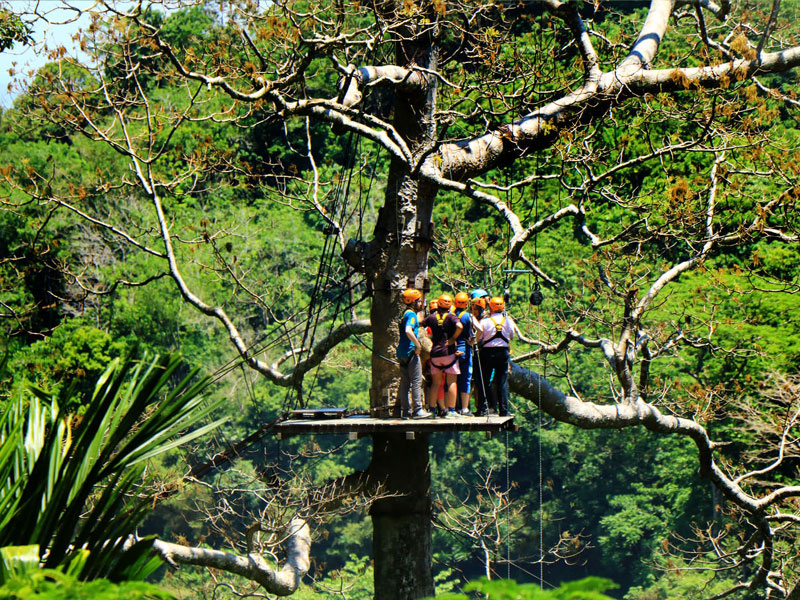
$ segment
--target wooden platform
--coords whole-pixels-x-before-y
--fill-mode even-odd
[[[427,434],[441,432],[484,431],[490,436],[505,431],[515,431],[519,428],[514,423],[514,416],[462,417],[450,419],[437,418],[413,419],[405,420],[388,418],[382,419],[365,416],[351,416],[343,418],[323,419],[291,419],[277,423],[273,429],[280,440],[295,435],[324,434],[334,434],[347,435],[352,439],[376,433],[404,433],[408,439],[413,439],[416,434]]]

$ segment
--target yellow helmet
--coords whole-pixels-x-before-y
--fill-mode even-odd
[[[403,302],[407,305],[411,304],[417,300],[422,297],[422,292],[418,290],[413,288],[409,288],[402,292],[402,298]]]
[[[459,292],[454,299],[454,303],[456,308],[467,308],[469,301],[469,295],[464,292]]]
[[[489,309],[493,312],[500,312],[504,310],[505,306],[504,299],[501,297],[492,297],[489,301]]]
[[[453,304],[453,300],[451,296],[447,294],[442,294],[438,299],[437,304],[438,302],[438,308],[441,309],[449,310]]]

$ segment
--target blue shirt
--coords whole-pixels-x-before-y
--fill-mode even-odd
[[[403,359],[407,358],[414,353],[414,345],[406,334],[406,328],[410,326],[417,337],[419,337],[419,322],[416,312],[412,310],[406,310],[400,321],[400,340],[398,345],[396,354],[398,359]]]
[[[462,332],[456,340],[456,351],[466,352],[467,342],[472,334],[472,318],[468,309],[465,309],[462,313],[457,315],[462,324],[463,328]]]

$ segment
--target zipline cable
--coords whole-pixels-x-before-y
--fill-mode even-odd
[[[507,494],[506,499],[506,551],[507,573],[507,579],[511,580],[510,572],[511,568],[510,551],[510,547],[511,543],[510,538],[510,502],[511,490],[510,477],[509,454],[509,431],[506,429],[505,442],[506,480],[506,490]]]
[[[302,320],[293,324],[290,328],[286,328],[282,331],[270,341],[268,341],[271,334],[266,334],[243,350],[250,356],[244,358],[241,353],[236,355],[218,368],[211,376],[211,383],[218,381],[238,366],[240,362],[244,362],[265,352],[284,340],[295,330],[305,325],[306,321]],[[364,282],[358,281],[344,289],[341,295],[348,293]],[[299,310],[288,317],[287,321],[304,311]],[[325,308],[333,304],[332,300],[325,305]],[[354,306],[359,303],[362,299],[350,305]],[[265,345],[259,347],[260,343]]]
[[[335,227],[331,225],[330,232],[325,237],[319,262],[319,266],[311,294],[311,298],[308,309],[308,315],[300,346],[299,360],[302,360],[303,348],[310,356],[322,312],[317,306],[322,292],[323,283],[327,284],[331,276],[333,256],[335,250],[334,237],[338,232]],[[346,214],[347,193],[349,192],[349,182],[352,176],[353,133],[351,132],[346,141],[341,172],[333,192],[331,206],[328,211],[332,216],[333,223],[337,223],[337,219]],[[303,406],[307,403],[302,393],[303,383],[301,380],[295,388],[289,388],[284,399],[284,405],[285,409],[297,404]],[[337,301],[337,308],[332,318],[335,322],[337,314],[339,303]],[[311,148],[308,154],[311,158]]]
[[[537,427],[538,449],[538,462],[539,526],[539,547],[540,589],[543,589],[544,583],[543,575],[544,559],[543,528],[543,476],[542,467],[543,463],[542,452],[542,399],[541,394],[542,379],[546,370],[546,354],[543,353],[543,373],[537,378],[537,396],[539,404],[538,411]],[[534,186],[534,210],[536,223],[539,218],[538,195],[538,180]],[[542,322],[539,304],[536,304],[536,318],[538,330],[538,338],[542,340]],[[538,265],[538,231],[534,236],[534,264]],[[539,173],[539,157],[537,153],[537,177]],[[538,274],[536,280],[536,288],[538,291]]]

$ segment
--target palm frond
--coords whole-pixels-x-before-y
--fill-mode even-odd
[[[218,419],[205,423],[223,400],[210,404],[202,396],[209,379],[197,377],[197,370],[193,370],[175,385],[170,385],[183,360],[175,356],[156,357],[147,362],[135,360],[132,352],[126,359],[113,361],[99,379],[82,419],[73,427],[72,417],[59,415],[58,404],[40,389],[31,389],[30,397],[9,402],[0,417],[0,545],[39,545],[47,568],[81,563],[81,578],[107,577],[122,570],[126,573],[144,573],[153,567],[139,543],[135,552],[125,557],[124,542],[143,518],[150,499],[141,496],[144,468],[144,461],[205,434],[225,421]]]

